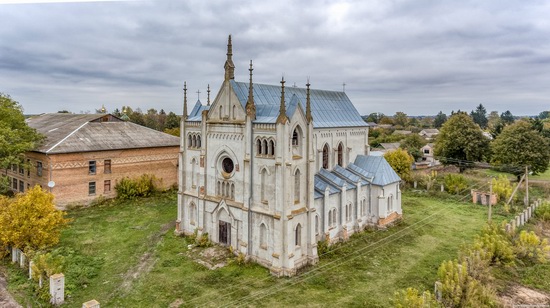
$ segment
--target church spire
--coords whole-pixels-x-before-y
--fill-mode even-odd
[[[286,123],[288,120],[288,118],[286,114],[286,110],[284,92],[284,88],[285,80],[284,82],[284,77],[283,75],[281,82],[281,98],[279,114],[277,120],[277,124],[286,124]]]
[[[311,123],[313,119],[311,112],[310,92],[310,87],[309,78],[308,78],[306,86],[307,87],[306,94],[306,119],[308,123]]]
[[[249,85],[249,90],[248,99],[246,105],[246,111],[247,115],[251,117],[254,120],[256,117],[256,108],[254,103],[253,92],[253,88],[252,75],[253,69],[252,60],[250,60],[250,66],[249,70],[250,74]]]
[[[184,89],[183,87],[184,93],[184,97],[183,110],[183,114],[182,116],[184,120],[186,120],[188,116],[187,107],[187,89],[186,82],[184,82]]]
[[[232,43],[231,36],[230,34],[228,38],[227,53],[227,58],[224,66],[225,72],[225,81],[227,81],[231,79],[234,79],[234,72],[235,66],[232,60]]]
[[[207,106],[210,106],[210,87],[208,83],[207,90]]]

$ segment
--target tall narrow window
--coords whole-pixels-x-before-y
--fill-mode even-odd
[[[294,189],[294,199],[295,203],[299,203],[300,201],[300,188],[301,174],[298,168],[295,173],[294,180],[295,178]]]
[[[338,151],[338,165],[343,167],[343,144],[341,143],[339,143],[337,151]]]
[[[21,180],[19,180],[19,190],[20,192],[24,192],[24,182]]]
[[[333,226],[336,226],[337,224],[337,213],[336,209],[333,209],[332,216]]]
[[[195,188],[196,186],[196,179],[195,175],[196,171],[196,161],[194,158],[191,162],[191,182],[192,188]]]
[[[23,165],[19,165],[19,174],[23,174],[22,175],[24,174],[24,169]]]
[[[260,226],[260,248],[265,249],[267,249],[267,228],[265,224],[263,222]]]
[[[111,160],[109,159],[105,160],[104,161],[104,173],[109,174],[111,173]]]
[[[231,183],[231,192],[230,199],[234,200],[235,198],[235,187],[234,183]]]
[[[301,226],[299,223],[296,227],[295,234],[295,245],[297,246],[301,246]]]
[[[197,145],[196,140],[196,135],[193,135],[192,138],[192,146],[194,149]]]
[[[42,162],[38,161],[37,162],[37,176],[41,177],[43,172],[43,167]]]
[[[269,153],[267,153],[271,156],[274,156],[275,154],[275,144],[273,140],[270,140],[269,145],[270,143],[269,148]]]
[[[89,174],[91,175],[95,175],[96,173],[96,161],[89,161]]]
[[[194,225],[195,224],[196,214],[197,216],[196,209],[196,205],[193,203],[191,203],[189,209],[189,217],[190,223]]]
[[[260,139],[258,139],[257,142],[257,155],[261,155],[262,153],[262,143]]]
[[[190,133],[188,136],[188,148],[191,148],[192,146],[192,136]]]
[[[292,141],[292,145],[294,146],[298,146],[299,144],[299,134],[297,130],[297,127],[293,132]]]
[[[17,185],[18,187],[17,183],[18,185],[18,180],[15,178],[13,178],[13,186],[12,186],[14,190],[17,190]]]
[[[232,115],[234,121],[236,118],[236,107],[234,104],[232,110]]]
[[[328,144],[325,144],[323,148],[322,155],[322,168],[327,169],[329,168],[329,148]]]
[[[96,193],[96,182],[89,182],[89,195],[95,195]]]
[[[197,147],[200,148],[201,148],[201,137],[199,134],[197,137]]]
[[[262,142],[262,154],[266,154],[268,153],[267,144],[267,140],[264,139]]]
[[[315,215],[315,234],[318,235],[319,235],[319,216],[317,215]]]
[[[111,181],[109,180],[104,180],[104,193],[107,194],[111,192]]]
[[[219,116],[221,120],[223,117],[223,106],[220,106],[219,109]]]
[[[261,173],[261,201],[266,202],[267,200],[266,192],[267,186],[267,182],[266,184],[267,178],[267,172],[264,168]]]
[[[30,177],[31,170],[30,169],[30,159],[27,159],[27,177]]]

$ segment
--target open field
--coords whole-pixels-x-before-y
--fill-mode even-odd
[[[111,206],[107,205],[71,211],[69,216],[74,219],[70,226],[62,235],[61,243],[55,251],[66,257],[67,267],[65,271],[69,306],[77,307],[87,300],[96,299],[103,306],[145,307],[190,306],[321,306],[325,305],[387,307],[394,292],[402,288],[413,287],[432,290],[438,266],[443,260],[455,258],[460,245],[469,242],[486,221],[486,207],[425,196],[403,195],[404,222],[386,231],[365,232],[352,238],[348,243],[336,246],[321,258],[320,264],[308,269],[296,277],[278,279],[271,277],[266,269],[253,264],[239,265],[234,257],[230,258],[228,266],[215,270],[209,270],[189,258],[186,239],[173,234],[173,221],[176,215],[176,196],[172,194]],[[21,304],[37,306],[37,302],[29,298],[29,285],[22,272],[11,268],[8,273],[10,280],[9,287]],[[496,212],[494,220],[502,219]]]

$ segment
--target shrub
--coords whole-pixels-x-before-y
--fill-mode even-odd
[[[546,202],[541,205],[535,210],[535,217],[545,222],[550,222],[550,203]]]
[[[470,248],[471,251],[479,251],[481,257],[486,260],[491,264],[497,264],[512,265],[515,260],[515,255],[513,246],[508,236],[502,228],[494,224],[488,224],[483,230],[481,235],[475,236],[474,242]]]
[[[134,199],[140,197],[148,197],[158,190],[157,189],[155,183],[157,180],[154,175],[146,174],[142,174],[139,178],[135,179],[131,179],[127,177],[122,178],[115,186],[115,189],[117,193],[117,198],[124,200],[129,199]]]
[[[435,300],[435,296],[428,291],[424,291],[421,295],[417,289],[413,288],[407,288],[406,290],[402,290],[399,292],[395,292],[393,300],[394,307],[399,308],[414,308],[441,307],[441,305]]]
[[[511,195],[513,190],[512,185],[509,179],[504,175],[499,175],[498,178],[493,178],[491,181],[493,192],[498,195],[498,200],[500,200],[507,201],[507,200]]]
[[[550,247],[548,244],[548,240],[546,239],[541,240],[533,231],[528,232],[523,229],[515,241],[515,250],[518,257],[524,260],[535,263],[546,263],[548,260],[548,252],[550,251]]]
[[[463,175],[457,174],[447,174],[444,178],[444,183],[446,188],[449,193],[453,194],[457,194],[464,190],[468,187],[468,183],[466,179]]]

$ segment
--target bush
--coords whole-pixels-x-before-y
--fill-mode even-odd
[[[158,180],[154,175],[146,174],[142,174],[139,178],[135,179],[131,179],[127,177],[122,178],[115,186],[115,189],[117,193],[117,198],[124,200],[133,199],[140,197],[147,197],[151,195],[158,190],[155,184]]]
[[[457,194],[461,192],[467,188],[468,187],[468,183],[466,179],[463,175],[457,174],[447,174],[444,178],[444,184],[448,192],[452,194]]]
[[[541,205],[535,210],[535,217],[542,221],[546,222],[550,222],[550,203],[546,202]]]
[[[548,240],[546,239],[541,240],[533,231],[528,232],[523,229],[515,241],[515,246],[514,246],[517,256],[522,259],[534,263],[546,263],[548,260],[548,252],[550,251],[550,247],[548,244]]]
[[[504,175],[499,175],[498,178],[494,178],[491,180],[493,192],[498,195],[498,200],[505,201],[511,196],[513,190],[512,185],[509,179]]]
[[[413,288],[407,288],[406,290],[402,290],[395,293],[392,302],[396,308],[415,308],[442,307],[435,299],[434,295],[428,291],[424,291],[421,295],[417,289]]]
[[[502,228],[494,224],[489,224],[483,229],[482,234],[475,237],[473,245],[470,247],[470,251],[479,251],[480,256],[491,264],[497,264],[512,265],[515,260],[515,255],[513,246],[508,236]]]

